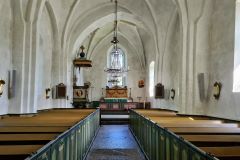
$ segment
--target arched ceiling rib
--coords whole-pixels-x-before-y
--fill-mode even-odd
[[[82,11],[82,13],[84,13],[88,12],[92,10],[91,8],[95,8],[99,8],[98,7],[102,8],[102,10],[104,10],[104,6],[111,5],[109,6],[113,6],[113,3],[109,3],[111,2],[109,0],[95,1],[87,0],[89,4],[93,5],[91,7],[90,9],[88,5],[88,7],[84,7],[80,6],[78,6],[86,1],[82,0],[75,0],[72,4],[72,5],[68,13],[66,22],[64,26],[62,38],[62,44],[63,50],[65,46],[64,44],[67,38],[68,32],[75,20],[74,21],[74,16],[78,14],[76,13],[80,10],[77,10],[78,7],[80,7]],[[136,0],[137,4],[138,3],[142,2],[146,4],[149,14],[150,12],[151,18],[149,18],[154,20],[153,13],[153,11],[150,5],[149,4],[148,0]],[[129,1],[120,1],[119,3],[119,7],[124,4],[129,4]],[[127,7],[131,7],[128,5],[124,5],[126,6],[125,9],[127,9]],[[132,7],[131,9],[128,9],[128,11],[132,11]],[[136,8],[136,10],[139,10],[139,8]],[[157,22],[153,22],[154,24]],[[76,18],[79,19],[79,18],[80,17]],[[79,15],[82,16],[84,15]]]
[[[93,22],[95,18],[96,19],[101,18],[101,17],[110,13],[113,13],[113,4],[111,3],[102,3],[104,4],[93,5],[91,9],[87,10],[82,14],[81,14],[77,17],[73,18],[73,14],[71,17],[68,18],[71,19],[69,18],[73,19],[71,21],[69,20],[67,18],[67,22],[63,32],[63,37],[62,41],[63,45],[63,48],[65,48],[66,41],[68,40],[70,35],[71,35],[72,30],[73,30],[79,26],[79,25],[84,24],[88,24],[89,22]],[[125,8],[119,7],[119,10],[122,11],[129,13],[131,12]],[[77,11],[74,13],[77,14]]]
[[[96,8],[88,10],[88,11],[83,14],[87,16],[80,15],[80,16],[75,22],[71,22],[69,21],[65,26],[64,37],[65,35],[64,46],[65,46],[69,47],[64,50],[65,53],[74,53],[79,47],[86,37],[90,35],[96,28],[100,28],[104,26],[107,22],[112,22],[114,18],[112,12],[113,14],[113,4],[111,3],[103,3],[102,5],[98,5]],[[144,22],[142,16],[141,19],[136,15],[138,14],[133,14],[134,11],[139,13],[139,8],[135,8],[135,10],[125,2],[120,2],[119,9],[122,12],[119,12],[119,20],[121,20],[126,23],[133,26],[137,26],[138,28],[142,28],[147,31],[151,35],[150,37],[154,39],[155,34],[154,36],[153,32],[151,23],[152,25],[155,22],[151,22],[151,17],[149,22],[149,17],[145,19],[148,19],[148,23]],[[141,58],[143,62],[143,66],[145,63],[145,53],[143,44],[141,43],[141,47],[142,52],[140,52],[142,58]],[[141,38],[142,38],[138,32],[138,29],[136,29],[137,36],[135,37],[139,37],[141,42]],[[151,15],[153,14],[149,14],[149,9],[148,7],[148,11],[145,11],[147,14],[145,15]],[[142,1],[142,3],[144,3],[145,4],[146,3]],[[97,15],[95,16],[92,15]],[[69,18],[71,17],[70,15]],[[145,9],[146,10],[146,6]]]
[[[113,6],[114,4],[109,2],[109,0],[93,1],[95,0],[72,0],[71,2],[72,4],[68,13],[67,16],[66,22],[63,28],[62,41],[62,49],[64,54],[70,54],[79,47],[80,43],[84,41],[87,36],[96,29],[92,24],[97,24],[98,28],[103,26],[110,21],[114,20],[110,18],[111,13],[114,11]],[[164,36],[158,35],[160,33],[161,24],[155,25],[160,22],[157,16],[156,7],[154,4],[158,3],[156,2],[166,3],[162,0],[159,1],[155,0],[152,1],[148,0],[135,0],[129,1],[123,0],[119,2],[119,7],[120,13],[123,13],[125,17],[121,19],[124,22],[137,27],[136,31],[138,31],[138,28],[142,28],[148,31],[154,41],[156,48],[160,44],[158,39]],[[44,2],[49,0],[39,0],[37,4],[33,0],[29,0],[28,5],[27,13],[33,13],[34,8],[29,6],[38,6],[42,7]],[[176,6],[176,1],[180,0],[171,0],[172,4]],[[137,36],[139,36],[141,41],[141,34],[137,32]],[[38,10],[38,14],[41,14],[41,9]],[[77,10],[80,6],[81,10]],[[26,17],[27,20],[31,17]],[[145,55],[141,55],[144,57],[145,60]],[[103,21],[99,21],[100,18]],[[144,44],[142,44],[142,45],[144,49]],[[109,16],[107,20],[107,15]],[[118,16],[121,17],[121,15]]]
[[[71,53],[75,53],[73,52],[78,49],[79,45],[83,42],[86,37],[97,28],[99,28],[103,27],[108,23],[113,21],[114,15],[115,14],[109,14],[111,15],[107,15],[99,19],[93,20],[93,23],[89,25],[88,26],[87,28],[78,26],[77,30],[72,31],[73,35],[72,34],[72,39],[68,40],[69,44],[75,44],[72,46],[70,46],[70,50],[72,47],[73,49],[68,51]],[[123,20],[126,22],[132,23],[146,30],[150,35],[154,35],[150,32],[149,31],[148,26],[146,25],[135,16],[132,15],[127,13],[121,12],[119,14],[118,12],[119,18],[119,20]],[[85,30],[82,29],[86,28],[85,29]]]

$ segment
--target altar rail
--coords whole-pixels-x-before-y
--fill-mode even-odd
[[[142,109],[147,108],[149,109],[151,107],[150,104],[151,106],[150,102],[100,102],[100,109],[103,110],[122,110],[137,109]]]
[[[83,160],[86,156],[92,141],[96,135],[100,125],[99,119],[100,121],[100,112],[101,111],[97,110],[66,131],[60,135],[54,140],[50,142],[31,156],[26,159],[29,160],[44,160],[48,159],[55,160],[66,160],[64,159],[72,160],[76,159],[81,160]]]
[[[167,129],[163,128],[157,124],[141,115],[132,110],[130,110],[130,128],[135,137],[143,151],[148,159],[153,160],[216,160],[218,159],[204,152],[175,134]]]

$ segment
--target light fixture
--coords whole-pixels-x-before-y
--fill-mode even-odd
[[[119,82],[119,80],[117,79],[112,78],[114,79],[109,79],[108,82],[114,84],[120,83]]]
[[[51,91],[50,93],[51,89],[50,88],[46,88],[48,89],[45,89],[46,95],[46,99],[49,99],[50,97],[50,95]]]
[[[220,97],[221,90],[222,88],[222,84],[219,82],[215,82],[213,88],[213,94],[214,98],[218,100]]]
[[[170,96],[173,101],[175,97],[175,89],[172,88],[170,91]]]
[[[4,80],[0,80],[0,97],[3,93],[3,89],[5,84],[5,81]]]
[[[110,74],[111,79],[107,82],[112,83],[116,83],[116,85],[118,81],[118,77],[121,77],[130,70],[121,65],[120,60],[121,53],[119,51],[118,45],[119,41],[117,37],[118,20],[116,19],[118,18],[117,15],[118,2],[119,1],[115,0],[115,16],[114,23],[113,38],[111,42],[113,46],[113,50],[111,54],[113,55],[113,58],[111,60],[110,67],[103,70],[107,73]]]

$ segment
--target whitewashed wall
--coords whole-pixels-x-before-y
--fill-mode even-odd
[[[12,60],[11,54],[12,50],[12,17],[11,6],[9,1],[7,2],[0,1],[0,14],[6,16],[2,16],[0,22],[0,79],[1,79],[5,80],[6,84],[4,86],[4,92],[2,96],[0,98],[0,104],[1,108],[0,110],[0,114],[4,114],[8,113],[8,111],[9,101],[7,97],[8,97],[8,70],[9,72],[12,68],[11,62]]]
[[[238,105],[240,101],[239,93],[232,93],[234,53],[234,42],[235,0],[136,0],[126,1],[119,1],[119,10],[118,14],[120,22],[119,29],[121,44],[127,51],[128,63],[131,70],[128,77],[128,86],[133,88],[132,96],[136,101],[137,96],[147,97],[154,108],[164,108],[176,110],[185,114],[203,114],[234,119],[239,119],[240,111]],[[39,0],[33,1],[29,0],[15,1],[0,0],[1,15],[0,28],[0,78],[8,81],[7,71],[16,69],[16,84],[15,97],[8,99],[7,94],[8,83],[4,88],[4,93],[0,100],[0,114],[13,113],[33,113],[39,109],[61,107],[71,107],[72,97],[72,61],[79,46],[83,44],[87,49],[89,59],[93,60],[93,68],[85,69],[81,79],[91,82],[94,87],[93,91],[92,100],[98,100],[101,95],[101,88],[105,87],[106,81],[103,70],[106,65],[106,54],[110,44],[113,18],[113,4],[106,0],[68,0]],[[155,61],[155,84],[162,82],[169,91],[172,87],[177,91],[175,100],[167,99],[162,100],[149,98],[148,87],[148,73],[150,61]],[[45,99],[45,89],[53,87],[61,82],[67,85],[68,100]],[[213,98],[212,87],[215,80],[223,83],[223,90],[219,102]],[[200,101],[198,81],[197,77],[199,73],[203,73],[205,77],[205,99]],[[145,79],[146,84],[144,89],[139,89],[136,82],[140,79]]]

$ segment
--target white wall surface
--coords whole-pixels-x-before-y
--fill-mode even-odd
[[[119,1],[119,25],[118,29],[120,44],[127,52],[128,64],[131,70],[128,75],[128,87],[132,89],[132,96],[136,102],[138,96],[145,97],[152,102],[152,107],[177,110],[181,113],[188,114],[203,114],[239,120],[240,111],[239,107],[240,100],[239,93],[232,93],[233,80],[234,52],[235,0],[128,0]],[[90,81],[93,87],[92,100],[98,100],[101,96],[101,90],[106,84],[106,78],[103,70],[106,65],[106,55],[110,45],[110,41],[112,37],[114,4],[107,0],[68,0],[42,0],[32,1],[0,0],[1,15],[0,28],[0,78],[8,81],[8,70],[16,69],[16,85],[15,96],[9,99],[7,95],[8,82],[4,87],[4,93],[0,100],[0,114],[15,113],[32,113],[40,109],[60,107],[71,107],[72,97],[72,62],[79,47],[84,44],[89,59],[93,60],[93,67],[83,70],[80,79],[86,81]],[[155,84],[162,83],[167,90],[176,89],[176,96],[174,100],[149,98],[148,87],[148,73],[150,61],[155,61]],[[69,99],[58,100],[54,99],[45,99],[45,89],[53,87],[61,82],[67,85],[67,94]],[[213,85],[216,80],[222,83],[223,89],[219,100],[213,99]],[[200,73],[204,73],[204,88],[199,88],[198,77]],[[141,79],[145,79],[145,88],[139,89],[136,82]],[[205,98],[200,100],[199,89],[204,90]]]

